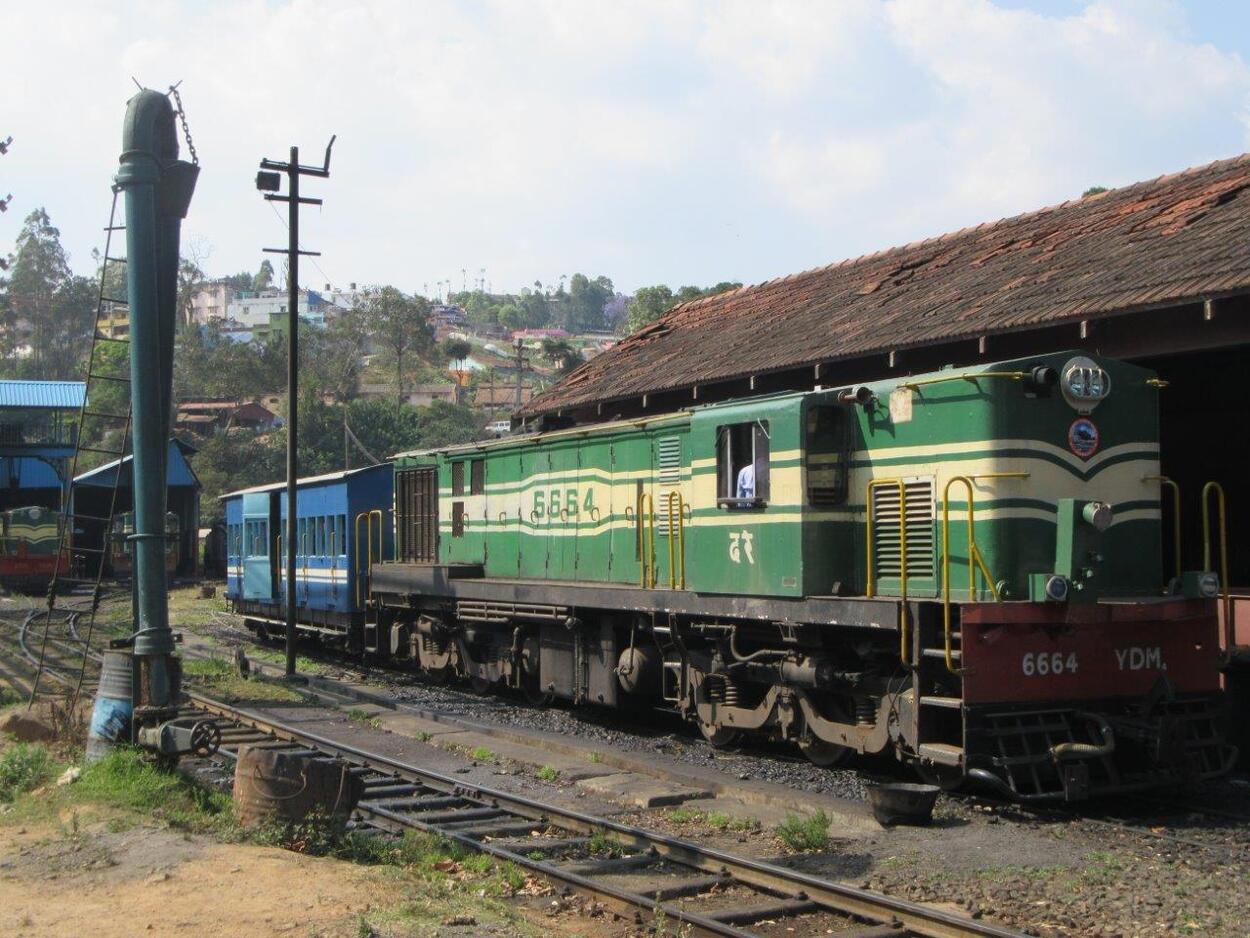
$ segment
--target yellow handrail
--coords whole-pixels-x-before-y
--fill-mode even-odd
[[[336,595],[337,591],[337,583],[336,579],[337,565],[336,536],[338,531],[330,531],[329,537],[330,577],[332,595]]]
[[[1226,506],[1226,496],[1222,485],[1215,481],[1208,481],[1202,489],[1202,521],[1204,557],[1203,562],[1203,570],[1211,570],[1210,516],[1209,507],[1209,496],[1212,491],[1216,492],[1219,518],[1220,582],[1224,613],[1225,643],[1225,651],[1230,653],[1234,645],[1234,625],[1232,617],[1231,593],[1229,587]]]
[[[640,585],[645,588],[655,587],[655,543],[654,520],[654,502],[650,493],[638,492],[635,513],[639,532],[640,574]],[[644,506],[650,509],[644,514]],[[649,552],[648,549],[648,533],[649,535]]]
[[[1180,487],[1176,481],[1166,476],[1160,475],[1144,477],[1143,482],[1157,482],[1162,486],[1167,486],[1171,488],[1173,496],[1173,533],[1175,566],[1177,579],[1181,578],[1182,570],[1181,545],[1181,498]]]
[[[356,606],[362,608],[364,604],[362,589],[368,576],[368,571],[372,564],[372,540],[371,536],[372,522],[372,511],[359,512],[355,517],[353,531],[356,544],[356,562],[353,568],[356,576]],[[360,562],[361,558],[361,524],[363,520],[365,525],[365,535],[364,540],[366,548],[367,562],[364,573],[362,574]]]
[[[899,386],[913,389],[928,385],[960,380],[974,381],[984,378],[1000,378],[1012,380],[1023,380],[1030,377],[1030,373],[1018,371],[1011,372],[1003,371],[992,371],[977,373],[963,373],[952,375],[946,375],[909,382],[902,382]]]
[[[677,588],[680,581],[680,588],[684,589],[686,584],[685,573],[684,538],[684,499],[679,491],[669,492],[667,509],[668,515],[668,532],[670,571],[670,588]],[[674,549],[674,507],[675,503],[677,507],[676,533],[676,553]]]
[[[943,629],[945,662],[948,671],[956,674],[962,672],[953,665],[953,640],[951,616],[950,575],[949,513],[950,491],[953,484],[960,483],[966,487],[968,517],[967,524],[969,580],[969,600],[976,600],[976,574],[978,569],[989,586],[995,601],[1001,601],[1000,593],[975,540],[975,494],[973,486],[974,480],[1009,478],[1023,479],[1028,477],[1028,472],[996,472],[955,476],[947,481],[943,489],[942,546]]]
[[[912,666],[908,652],[909,636],[909,620],[907,602],[907,585],[908,579],[907,562],[906,490],[904,482],[900,477],[891,479],[875,479],[868,482],[866,498],[867,522],[867,584],[866,595],[871,598],[875,595],[873,572],[873,554],[874,542],[873,533],[874,517],[873,492],[876,488],[889,485],[896,487],[899,495],[900,569],[900,587],[901,599],[899,624],[900,638],[900,660],[906,666]]]

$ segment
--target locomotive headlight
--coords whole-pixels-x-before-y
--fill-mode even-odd
[[[1045,593],[1048,600],[1056,602],[1064,602],[1068,599],[1070,588],[1070,584],[1066,577],[1058,575],[1052,575],[1047,578],[1045,584]]]
[[[1060,386],[1064,397],[1070,405],[1082,413],[1088,413],[1110,394],[1110,378],[1106,371],[1097,365],[1093,360],[1083,356],[1079,356],[1069,360],[1063,367]]]
[[[1203,598],[1216,598],[1219,594],[1219,579],[1217,574],[1213,572],[1206,572],[1201,575],[1199,579],[1199,587],[1200,593]]]

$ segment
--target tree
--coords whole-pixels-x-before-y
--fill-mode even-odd
[[[316,353],[309,366],[316,380],[324,390],[341,402],[351,401],[358,395],[368,337],[362,310],[354,308],[340,312],[328,321],[324,331],[312,328],[308,331],[315,337],[310,346]]]
[[[37,376],[43,377],[42,368],[50,334],[55,328],[58,306],[58,293],[71,276],[66,254],[60,242],[58,229],[53,226],[45,209],[40,208],[31,212],[25,220],[16,242],[16,253],[9,285],[9,300],[15,325],[28,327],[31,338],[31,359]]]
[[[257,292],[268,290],[272,283],[274,276],[274,269],[270,260],[267,258],[262,260],[261,264],[252,281],[252,289]]]
[[[405,360],[411,355],[427,354],[433,349],[434,337],[427,320],[430,305],[423,297],[409,298],[391,285],[368,291],[364,303],[364,315],[373,338],[386,349],[395,367],[396,401],[402,401]]]
[[[223,277],[218,281],[235,291],[251,291],[254,287],[254,275],[244,271],[239,273]]]
[[[627,309],[626,332],[632,333],[659,318],[673,303],[674,297],[671,289],[667,285],[660,285],[641,288],[636,292]]]
[[[180,326],[190,324],[194,319],[194,295],[206,281],[206,277],[197,259],[193,255],[180,259],[177,281],[177,321]]]
[[[1109,191],[1107,187],[1095,185],[1089,188],[1083,192],[1081,197],[1083,198]]]
[[[469,342],[462,339],[449,337],[442,342],[440,346],[441,353],[447,358],[449,362],[463,362],[470,354],[472,350],[472,346]]]
[[[603,312],[605,304],[615,295],[612,280],[602,275],[592,280],[580,273],[575,273],[570,280],[567,299],[562,305],[564,328],[573,333],[602,328],[604,321]]]
[[[499,325],[510,331],[518,330],[524,327],[524,315],[520,307],[513,303],[508,303],[498,307],[497,318]]]
[[[557,366],[561,375],[566,374],[582,362],[582,355],[567,340],[546,338],[542,342],[541,353],[543,358]]]
[[[542,328],[549,324],[551,317],[551,305],[547,297],[541,292],[533,292],[523,289],[518,305],[520,309],[523,328]]]

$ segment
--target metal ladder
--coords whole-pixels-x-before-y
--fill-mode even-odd
[[[78,621],[86,620],[86,629],[67,641],[80,646],[81,655],[69,700],[72,709],[81,691],[99,607],[104,597],[104,578],[125,457],[130,444],[131,414],[129,355],[123,357],[121,375],[110,369],[108,357],[99,353],[111,345],[129,346],[129,339],[105,333],[104,321],[116,319],[119,311],[129,315],[127,299],[106,295],[110,265],[127,263],[124,258],[111,255],[113,234],[126,229],[116,224],[119,189],[114,186],[101,269],[91,347],[86,368],[86,387],[77,422],[74,453],[70,465],[60,519],[59,541],[53,576],[49,585],[39,645],[38,667],[28,706],[36,701],[47,661],[50,627],[56,612],[59,593],[84,586],[90,589],[90,606]],[[118,461],[105,515],[88,515],[77,511],[75,478],[78,474],[80,455],[85,453]],[[113,411],[92,409],[93,389],[103,392],[106,387],[122,388],[126,404]],[[73,534],[78,521],[102,525],[102,536],[99,548],[74,544]],[[88,430],[99,430],[100,445],[88,445],[83,441],[97,442]],[[117,449],[107,448],[110,437],[118,443]],[[71,552],[79,556],[71,561]]]

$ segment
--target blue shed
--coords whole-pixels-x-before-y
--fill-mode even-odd
[[[390,463],[302,479],[297,482],[296,618],[302,630],[345,637],[353,627],[363,625],[368,593],[369,564],[393,557],[393,468]],[[227,573],[226,596],[237,612],[256,624],[284,625],[286,612],[286,528],[287,506],[285,483],[275,483],[224,494],[227,544]]]
[[[132,471],[132,457],[128,455],[76,476],[73,481],[71,510],[75,516],[75,544],[92,547],[104,547],[106,539],[103,526],[85,519],[110,517],[110,503],[113,518],[133,510]],[[198,450],[182,440],[170,439],[167,451],[167,510],[178,517],[179,534],[177,575],[194,575],[198,553],[199,503],[201,485],[188,460]],[[115,483],[117,487],[116,503],[112,498]]]

